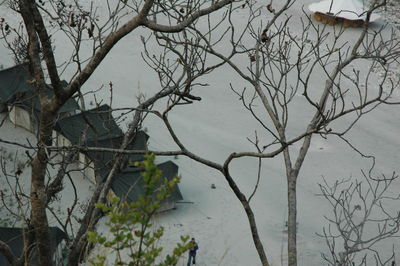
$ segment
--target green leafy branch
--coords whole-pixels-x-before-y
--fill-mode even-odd
[[[109,221],[105,224],[109,227],[110,237],[106,237],[96,232],[88,232],[88,238],[90,243],[100,245],[115,252],[116,256],[114,265],[150,266],[155,265],[164,266],[177,264],[179,259],[190,247],[189,236],[181,236],[181,242],[177,243],[172,253],[165,256],[165,258],[161,258],[162,247],[157,246],[157,242],[161,239],[164,233],[164,227],[152,229],[151,219],[161,207],[163,201],[169,197],[180,180],[180,177],[175,177],[171,180],[162,177],[162,171],[158,169],[154,162],[155,158],[155,154],[146,154],[144,161],[135,165],[142,170],[141,176],[144,182],[144,193],[138,197],[136,201],[129,203],[115,196],[111,198],[109,205],[99,203],[95,205],[107,214]],[[94,266],[106,265],[106,256],[102,255],[98,255],[95,259],[89,262]],[[122,258],[122,252],[128,256]]]

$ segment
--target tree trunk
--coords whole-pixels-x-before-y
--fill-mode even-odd
[[[250,226],[250,227],[252,234],[252,238],[254,243],[260,259],[263,266],[268,266],[270,265],[267,258],[263,245],[259,236],[255,218],[254,214],[248,201],[244,195],[237,186],[235,182],[232,177],[231,177],[227,168],[226,168],[222,171],[229,185],[237,197],[240,201],[246,213]]]
[[[263,266],[267,266],[271,265],[268,262],[265,252],[264,248],[260,239],[259,236],[258,232],[255,218],[251,208],[248,201],[243,201],[241,200],[242,205],[243,205],[247,215],[249,221],[250,227],[252,234],[252,238],[254,243],[260,259]]]
[[[32,163],[32,176],[30,200],[31,200],[31,218],[34,229],[37,249],[37,254],[39,265],[44,265],[48,266],[53,265],[51,256],[51,252],[48,222],[46,211],[47,197],[46,192],[45,179],[48,159],[48,155],[45,146],[50,146],[52,141],[52,127],[54,119],[54,115],[46,108],[42,107],[42,111],[40,121],[38,145],[38,152]]]
[[[296,224],[297,218],[297,206],[296,183],[296,176],[292,174],[288,176],[288,266],[297,266],[297,222]]]

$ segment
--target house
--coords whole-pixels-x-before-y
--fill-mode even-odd
[[[38,95],[33,89],[28,91],[19,91],[15,93],[14,98],[11,103],[8,104],[9,113],[9,117],[11,121],[14,125],[22,127],[34,133],[38,130],[38,124],[40,112],[40,107],[41,107]],[[69,99],[61,108],[58,114],[59,118],[67,117],[66,116],[75,114],[78,109],[79,111],[79,106],[74,99]],[[47,88],[46,92],[49,97],[53,97],[53,91],[49,88]],[[66,86],[66,81],[62,83]]]
[[[94,182],[98,182],[100,180],[96,180],[96,172],[104,169],[109,170],[112,165],[112,162],[114,157],[114,153],[110,152],[98,151],[100,152],[93,151],[89,151],[85,153],[80,155],[85,156],[86,167],[83,165],[80,166],[84,168],[84,173],[86,177],[90,178],[90,180]],[[86,142],[88,147],[98,147],[118,149],[121,147],[124,137],[125,136],[117,136],[119,137],[90,141]],[[147,150],[147,141],[149,137],[146,133],[142,131],[138,131],[127,147],[128,150]],[[144,161],[144,154],[133,154],[131,155],[125,155],[122,162],[121,168],[125,168],[128,163],[132,165],[137,161]],[[82,162],[82,159],[79,161]]]
[[[134,155],[125,155],[121,167],[115,175],[111,187],[111,195],[113,194],[129,202],[136,201],[144,192],[144,182],[141,175],[141,169],[136,167],[135,162],[142,161],[144,160],[144,155],[140,154]],[[94,182],[103,182],[111,169],[114,156],[114,154],[110,152],[98,151],[90,151],[85,154],[85,159],[89,161],[84,169],[85,176],[89,178]],[[120,148],[123,140],[123,136],[118,137],[89,141],[85,144],[90,147]],[[131,142],[127,147],[128,150],[147,150],[147,141],[149,137],[144,131],[138,131]],[[178,166],[171,161],[166,162],[158,165],[158,167],[163,173],[163,178],[170,180],[178,175]],[[182,200],[182,196],[178,186],[177,185],[171,196],[162,202],[162,205],[159,212],[175,208],[175,201]]]
[[[116,174],[114,181],[112,184],[112,190],[114,194],[123,200],[125,200],[130,203],[138,200],[140,196],[145,193],[145,183],[141,174],[142,170],[138,168],[132,167],[128,167]],[[173,178],[177,176],[178,172],[178,166],[171,161],[168,161],[157,165],[158,169],[162,171],[162,179],[166,178],[170,181]],[[175,208],[176,202],[183,199],[180,191],[177,185],[174,190],[170,196],[166,199],[161,202],[161,207],[158,212],[169,210]]]
[[[23,252],[24,245],[23,228],[18,228],[0,227],[0,240],[6,243],[11,249],[14,255],[20,258]],[[51,252],[55,265],[62,265],[62,251],[65,246],[65,240],[67,239],[67,235],[62,230],[57,227],[50,227]],[[0,251],[0,265],[5,266],[10,265],[8,261],[4,255]],[[31,255],[32,261],[28,264],[33,266],[38,265],[37,258],[36,260],[35,248]]]
[[[116,137],[99,140],[89,141],[87,143],[87,147],[98,147],[118,149],[122,146],[124,136],[120,136]],[[149,136],[143,131],[137,131],[133,138],[128,144],[126,150],[147,150],[147,143]],[[105,165],[111,165],[114,154],[110,152],[98,151],[88,151],[87,155],[92,161],[97,163],[101,163]],[[144,154],[130,154],[125,156],[123,160],[122,168],[125,168],[128,164],[132,166],[135,162],[144,160]]]
[[[368,9],[368,7],[363,5],[360,1],[356,0],[324,0],[317,3],[313,3],[308,6],[309,10],[314,13],[314,18],[318,21],[320,21],[325,24],[333,25],[338,23],[342,23],[344,27],[361,27],[364,25],[366,18],[366,12]],[[380,15],[372,14],[370,18],[370,22],[371,22],[379,18]]]
[[[89,147],[98,147],[119,149],[124,139],[124,135],[112,115],[112,110],[110,106],[104,104],[93,109],[76,113],[78,106],[75,100],[70,100],[61,108],[59,118],[56,123],[53,132],[54,145],[62,146],[79,145]],[[40,100],[30,81],[31,77],[27,63],[4,70],[0,72],[0,102],[9,113],[10,120],[16,125],[23,127],[36,133],[40,111]],[[135,162],[144,160],[144,154],[124,155],[122,163],[116,174],[112,187],[115,194],[129,201],[136,200],[143,192],[143,181],[141,177],[141,170],[135,167]],[[104,177],[109,173],[115,153],[100,151],[83,151],[78,153],[78,163],[83,175],[94,183],[103,181]],[[138,131],[127,147],[128,150],[147,150],[147,141],[149,137],[144,131]],[[176,176],[179,167],[170,161],[159,165],[164,177],[170,179]],[[177,186],[176,189],[170,197],[162,203],[161,211],[174,208],[176,201],[183,198]],[[46,92],[49,97],[53,97],[53,92],[49,86]]]
[[[85,144],[88,142],[98,141],[111,138],[122,136],[123,132],[116,123],[112,115],[112,109],[106,103],[96,108],[63,118],[63,119],[58,120],[55,126],[55,130],[60,138],[57,140],[61,140],[64,138],[70,143],[74,145]]]
[[[0,71],[0,110],[9,112],[10,121],[16,126],[23,127],[31,132],[36,133],[38,129],[38,124],[40,112],[40,101],[36,90],[31,82],[32,78],[28,68],[28,64],[21,64],[5,70]],[[67,101],[61,108],[59,112],[59,117],[61,118],[70,115],[75,114],[79,107],[76,101],[72,98]],[[48,97],[54,97],[54,92],[48,85],[45,91]],[[67,86],[67,81],[62,81],[62,86]]]
[[[22,65],[17,65],[13,67],[6,69],[0,71],[0,111],[7,111],[7,105],[13,98],[16,92],[21,91],[32,90],[33,88],[29,82],[31,76],[28,68],[28,64],[20,64]]]
[[[109,105],[104,104],[96,108],[82,112],[78,114],[66,117],[57,121],[53,133],[53,139],[55,139],[55,144],[60,146],[81,145],[92,145],[102,147],[108,147],[119,148],[112,145],[117,145],[118,139],[123,137],[123,133],[112,116],[112,110]],[[81,151],[78,155],[78,162],[84,176],[95,182],[94,164],[88,154]],[[109,154],[105,156],[113,156]]]

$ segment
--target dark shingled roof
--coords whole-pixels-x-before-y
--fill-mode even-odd
[[[35,112],[35,113],[39,114],[41,105],[40,102],[37,92],[33,90],[28,90],[30,91],[20,91],[16,93],[14,97],[11,101],[14,105],[19,106],[29,111]],[[61,107],[59,112],[62,113],[74,111],[79,109],[79,105],[78,104],[73,97],[64,102],[66,103]],[[47,88],[46,93],[48,97],[52,97],[54,94],[51,88]],[[62,81],[65,87],[67,85],[66,81]]]
[[[33,90],[33,87],[29,81],[31,78],[28,67],[28,64],[20,64],[22,65],[17,65],[13,67],[6,69],[0,71],[0,102],[4,103],[8,102],[12,99],[16,92],[21,91],[26,91]]]
[[[40,109],[40,103],[39,98],[34,87],[33,87],[31,82],[32,78],[27,63],[25,63],[0,71],[0,103],[11,103],[19,106],[32,112],[39,113]],[[73,111],[79,109],[77,102],[73,99],[69,99],[63,106],[60,110],[60,112],[68,112]],[[47,86],[46,93],[48,97],[53,97],[54,93],[50,86]],[[65,87],[69,84],[64,80],[61,82],[63,87]]]
[[[74,144],[79,144],[115,138],[123,135],[123,131],[119,128],[111,114],[112,110],[109,106],[105,104],[91,110],[85,111],[81,113],[63,118],[56,123],[55,129],[62,134]]]
[[[116,174],[114,182],[112,184],[112,189],[117,196],[130,202],[137,201],[140,195],[143,195],[144,191],[144,181],[141,174],[141,170],[137,168],[126,168],[121,172]],[[162,171],[162,178],[166,178],[169,180],[177,176],[178,170],[178,166],[171,161],[167,161],[156,166]],[[180,191],[177,185],[171,196],[166,199],[165,202],[170,201],[177,201],[183,199]]]
[[[13,253],[18,257],[20,257],[23,249],[23,241],[22,228],[16,228],[0,227],[0,240],[4,242],[9,245]],[[62,240],[67,238],[67,234],[57,227],[50,227],[51,253],[53,254],[56,250],[57,246],[59,245]],[[3,266],[10,265],[8,261],[0,251],[0,265]],[[37,260],[34,253],[33,257],[34,255],[31,265],[35,266],[38,265]]]
[[[109,152],[100,152],[88,151],[87,155],[95,164],[96,173],[96,180],[99,181],[104,178],[103,174],[106,173],[101,169],[109,169],[113,159],[115,153]],[[118,136],[118,137],[106,139],[90,141],[85,144],[90,147],[99,147],[119,149],[121,147],[124,137],[125,136]],[[128,150],[147,150],[147,141],[149,137],[146,133],[142,131],[138,131],[135,135],[133,139],[127,147]],[[126,155],[123,161],[125,162],[124,165],[128,164],[132,164],[137,161],[144,161],[144,155],[140,154],[133,154],[131,155]]]

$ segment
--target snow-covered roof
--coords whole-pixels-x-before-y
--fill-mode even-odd
[[[308,8],[311,12],[330,13],[336,16],[351,20],[360,20],[358,19],[366,20],[366,10],[368,10],[368,6],[364,4],[357,0],[324,0],[317,3],[310,4]],[[372,13],[370,20],[371,22],[377,19],[381,16]]]

